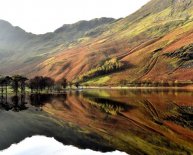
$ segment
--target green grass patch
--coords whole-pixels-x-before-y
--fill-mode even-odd
[[[97,85],[98,86],[103,85],[109,81],[110,80],[110,76],[102,76],[104,77],[99,77],[95,78],[83,83],[83,85],[89,85],[96,86]]]

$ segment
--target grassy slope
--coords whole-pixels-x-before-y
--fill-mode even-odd
[[[171,58],[164,56],[165,53],[175,51],[183,46],[193,43],[192,39],[193,31],[192,27],[193,23],[192,21],[193,17],[192,15],[193,11],[192,0],[182,1],[184,0],[152,0],[135,13],[123,19],[120,19],[110,24],[88,31],[83,35],[81,35],[78,39],[67,45],[59,44],[53,48],[44,49],[48,55],[36,55],[40,59],[34,58],[28,59],[28,62],[20,65],[19,67],[14,65],[11,69],[13,73],[17,72],[26,74],[31,77],[37,75],[51,76],[57,80],[65,77],[69,80],[74,80],[90,70],[103,64],[105,60],[115,57],[129,66],[123,71],[97,78],[87,82],[89,84],[95,83],[96,85],[107,84],[112,84],[110,85],[118,84],[123,78],[129,81],[142,80],[151,80],[155,81],[168,80],[188,80],[193,79],[192,70],[191,66],[182,68],[177,64],[178,60],[177,58]],[[43,37],[50,37],[51,33]],[[49,39],[49,44],[53,43]],[[57,33],[61,36],[64,34]]]
[[[94,19],[90,21],[81,21],[73,24],[65,25],[53,32],[40,35],[37,35],[25,32],[25,31],[18,27],[15,27],[6,21],[0,20],[0,74],[29,74],[37,65],[43,61],[52,57],[61,51],[72,47],[88,40],[91,38],[96,37],[101,33],[107,28],[105,28],[108,23],[111,23],[115,20],[111,18],[100,18],[98,19]]]
[[[98,37],[94,39],[91,39],[66,50],[62,51],[57,55],[39,64],[31,75],[32,76],[36,74],[42,75],[48,75],[58,79],[65,77],[70,80],[72,80],[87,72],[93,68],[98,66],[107,59],[112,57],[116,57],[121,61],[128,63],[132,67],[129,67],[124,71],[92,80],[87,83],[93,83],[93,81],[99,84],[105,83],[110,84],[117,84],[122,79],[127,79],[128,81],[139,80],[152,80],[156,81],[165,80],[188,80],[193,78],[191,74],[192,68],[177,68],[179,67],[174,65],[177,60],[165,57],[163,53],[173,51],[185,45],[192,43],[191,37],[193,32],[192,25],[193,25],[192,18],[192,6],[180,1],[172,5],[172,1],[162,1],[154,0],[150,2],[140,10],[132,15],[118,21],[110,25],[108,30]],[[156,9],[157,5],[161,5],[159,10]],[[179,74],[183,72],[183,74]]]

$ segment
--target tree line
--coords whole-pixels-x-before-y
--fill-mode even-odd
[[[164,80],[160,81],[136,81],[130,82],[126,80],[122,80],[119,82],[121,86],[134,87],[182,87],[187,86],[193,84],[193,80],[185,81],[177,81],[179,80],[171,81],[162,81]]]
[[[93,78],[108,74],[120,71],[124,69],[126,68],[124,67],[126,67],[124,63],[120,62],[117,58],[113,58],[109,60],[108,60],[103,63],[103,65],[97,67],[93,69],[92,69],[86,73],[79,77],[79,81],[85,82],[86,81]]]
[[[16,75],[12,76],[0,76],[0,93],[3,94],[8,94],[8,88],[12,88],[10,89],[17,95],[19,94],[17,93],[25,94],[26,92],[26,88],[29,88],[31,91],[31,93],[40,93],[44,92],[48,93],[55,92],[55,91],[60,92],[64,90],[68,87],[71,89],[74,85],[77,88],[81,87],[79,86],[81,85],[77,82],[74,83],[69,81],[68,82],[66,78],[64,78],[58,81],[56,81],[53,79],[49,77],[37,76],[31,79],[28,79],[27,77],[19,75]]]

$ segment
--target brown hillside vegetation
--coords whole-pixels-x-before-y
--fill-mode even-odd
[[[25,73],[32,77],[32,76],[39,75],[50,76],[58,80],[65,77],[69,80],[77,80],[81,77],[94,69],[99,68],[108,60],[115,58],[121,63],[126,64],[124,69],[99,76],[95,78],[87,79],[86,83],[92,85],[94,80],[97,85],[101,85],[105,84],[112,85],[118,85],[123,78],[129,82],[138,81],[182,81],[193,80],[193,76],[192,72],[193,68],[193,59],[192,57],[193,49],[187,49],[193,42],[192,38],[193,34],[193,15],[193,4],[192,0],[185,1],[183,0],[152,0],[138,11],[131,15],[125,18],[117,20],[87,31],[81,36],[72,41],[61,48],[62,44],[56,45],[55,48],[55,52],[48,52],[54,48],[45,49],[49,54],[38,59],[31,60],[32,62],[16,66],[12,72]],[[186,47],[189,54],[187,55],[187,51],[183,50],[184,54],[183,58],[179,56],[175,56],[175,52]],[[173,56],[168,55],[167,53],[174,53]]]

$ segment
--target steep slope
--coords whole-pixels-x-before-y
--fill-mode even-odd
[[[100,34],[107,24],[112,22],[115,20],[111,18],[102,18],[98,19],[94,19],[90,21],[81,21],[77,23],[73,24],[65,25],[53,32],[41,35],[36,35],[29,33],[25,32],[25,31],[18,27],[14,27],[9,23],[0,19],[0,57],[0,73],[20,73],[24,72],[26,74],[32,68],[42,61],[52,56],[56,53],[62,51],[60,50],[66,49],[70,46],[73,46],[85,40],[89,40],[89,38],[95,37]],[[89,35],[93,31],[95,31],[95,35]]]
[[[165,81],[182,81],[193,80],[193,74],[191,74],[193,70],[192,59],[192,46],[193,40],[191,39],[193,34],[193,0],[152,0],[139,10],[128,17],[114,21],[108,18],[107,22],[102,22],[98,24],[94,22],[89,22],[91,26],[87,26],[84,22],[80,22],[72,26],[66,25],[52,33],[43,35],[43,37],[47,36],[49,41],[47,45],[38,40],[38,42],[45,51],[50,52],[49,56],[45,56],[33,65],[28,64],[24,66],[17,67],[18,72],[27,74],[29,76],[41,75],[50,76],[58,80],[65,77],[69,80],[80,80],[87,84],[94,85],[118,85],[123,79],[128,82],[145,81],[152,81],[156,82]],[[110,61],[116,59],[117,64],[123,64],[124,68],[119,69],[116,64],[103,67]],[[58,49],[53,52],[54,42],[58,42],[57,46],[54,46]],[[68,42],[60,42],[60,40],[71,40]],[[52,46],[52,48],[45,48],[48,46]],[[78,24],[79,29],[75,28]],[[182,53],[183,57],[178,53]],[[92,78],[94,74],[96,78]],[[98,25],[93,27],[92,25]]]
[[[121,19],[109,25],[107,30],[99,36],[72,48],[63,51],[57,55],[39,64],[32,74],[32,76],[36,74],[41,75],[50,75],[58,80],[63,77],[67,77],[70,81],[78,78],[94,69],[103,65],[105,61],[115,57],[127,66],[124,70],[117,72],[100,76],[95,79],[89,80],[88,84],[118,84],[121,80],[125,79],[129,82],[136,81],[145,81],[152,80],[156,81],[169,80],[175,81],[176,80],[191,80],[192,78],[191,72],[192,68],[183,67],[184,72],[182,73],[178,65],[175,65],[176,59],[163,55],[170,46],[174,46],[173,51],[178,49],[193,42],[190,38],[188,42],[183,41],[187,34],[191,35],[192,27],[192,6],[193,4],[191,0],[152,0],[138,11],[131,15],[123,19]],[[177,47],[174,45],[177,41],[179,42]],[[180,76],[177,72],[181,72]]]

